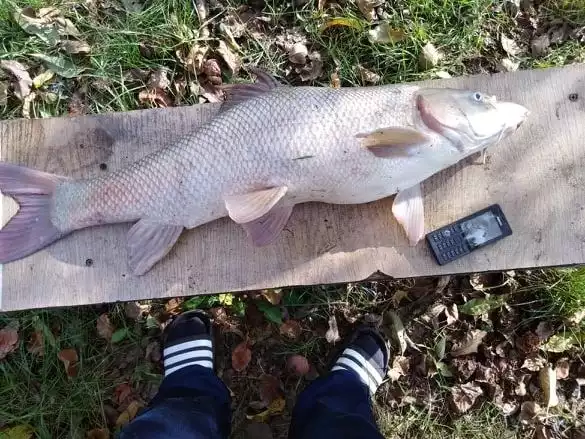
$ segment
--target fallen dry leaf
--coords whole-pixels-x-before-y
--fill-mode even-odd
[[[71,97],[70,101],[69,101],[67,106],[68,116],[73,117],[81,116],[87,114],[87,106],[85,98],[86,96],[84,91],[80,90],[76,90]]]
[[[108,429],[104,428],[97,428],[91,430],[87,432],[86,438],[89,439],[109,439],[110,437],[110,433]]]
[[[54,77],[55,73],[50,70],[47,70],[42,73],[41,73],[34,77],[32,81],[33,83],[34,88],[40,88],[44,85]]]
[[[353,28],[359,30],[363,30],[363,25],[358,19],[340,17],[336,17],[326,21],[320,28],[321,33],[322,32],[332,27],[348,27]]]
[[[91,51],[91,47],[87,43],[83,41],[73,40],[66,40],[61,42],[61,46],[66,53],[73,54],[89,54]]]
[[[247,368],[248,365],[251,360],[252,354],[249,348],[249,343],[247,339],[235,347],[232,353],[232,367],[235,371],[240,372]]]
[[[547,360],[537,354],[532,354],[527,356],[524,361],[521,367],[534,372],[538,372],[547,365]]]
[[[98,335],[108,341],[110,341],[113,333],[115,329],[113,325],[110,321],[108,314],[104,313],[98,317],[96,326]]]
[[[534,439],[556,439],[557,435],[554,434],[552,428],[544,425],[540,424],[536,426],[535,430]]]
[[[145,353],[145,359],[149,360],[155,363],[158,363],[161,359],[161,347],[159,341],[155,340],[149,343],[146,348]]]
[[[12,75],[16,81],[14,84],[14,94],[18,99],[22,100],[28,96],[31,92],[31,88],[33,83],[31,78],[24,65],[19,62],[12,60],[0,60],[0,67]]]
[[[42,331],[37,330],[33,332],[27,346],[27,351],[32,354],[35,355],[43,356],[45,352],[44,345],[44,336]]]
[[[63,362],[66,373],[68,377],[73,377],[77,376],[78,372],[78,364],[79,358],[76,350],[71,348],[67,348],[69,349],[64,349],[60,351],[57,355],[58,359]]]
[[[510,297],[507,295],[499,295],[483,298],[478,298],[470,300],[464,304],[458,307],[458,311],[464,314],[475,316],[480,316],[488,313],[500,307],[505,305],[507,300]]]
[[[548,34],[544,34],[539,36],[532,39],[530,43],[531,53],[533,57],[540,57],[546,54],[550,45],[550,38]]]
[[[543,392],[544,402],[547,408],[558,406],[559,402],[557,392],[557,378],[556,373],[553,369],[549,366],[542,369],[539,373],[539,381],[542,392]]]
[[[360,10],[367,20],[372,21],[376,19],[376,15],[375,8],[384,2],[380,0],[357,0],[357,5]]]
[[[277,305],[281,302],[283,294],[283,290],[279,289],[274,289],[272,290],[263,290],[262,289],[261,294],[267,301],[273,305]]]
[[[368,84],[375,84],[381,81],[381,76],[369,70],[362,66],[363,65],[358,64],[355,68],[359,75],[362,82]],[[398,293],[396,291],[395,295]]]
[[[555,367],[556,375],[557,379],[562,380],[566,379],[569,377],[570,367],[570,363],[568,359],[569,358],[560,358],[556,363]]]
[[[83,69],[77,67],[68,59],[57,56],[51,56],[41,53],[34,53],[29,55],[30,56],[43,62],[44,65],[49,69],[53,71],[57,74],[65,78],[73,78],[78,76],[82,73]]]
[[[23,118],[28,119],[32,118],[31,117],[31,110],[32,104],[36,98],[37,96],[36,92],[32,92],[26,96],[23,100],[22,109],[22,114]]]
[[[262,412],[255,415],[247,415],[246,418],[253,421],[257,422],[266,423],[270,417],[270,416],[275,415],[281,414],[284,410],[286,406],[286,402],[284,398],[281,397],[276,399],[270,404],[266,410]]]
[[[575,326],[580,324],[585,318],[585,306],[584,308],[577,311],[572,314],[568,319],[569,323],[570,323]]]
[[[8,91],[9,85],[8,81],[0,81],[0,106],[4,106],[7,104],[8,98]],[[3,228],[5,224],[3,219],[1,223],[0,224],[0,228]]]
[[[567,332],[560,334],[556,334],[550,337],[546,343],[541,346],[541,349],[548,352],[559,353],[565,352],[571,348],[575,345],[579,344],[585,340],[585,332],[579,334],[571,332]]]
[[[507,57],[501,60],[497,65],[498,71],[512,72],[518,70],[519,67],[521,62],[515,61]]]
[[[444,312],[446,317],[446,322],[447,326],[448,326],[458,321],[459,316],[457,304],[453,304],[445,308]]]
[[[307,61],[307,57],[309,53],[307,48],[305,44],[301,42],[296,42],[298,43],[293,44],[288,51],[288,57],[289,61],[295,64],[304,65]]]
[[[533,401],[527,401],[522,403],[520,412],[519,419],[523,424],[531,424],[538,420],[538,416],[542,414],[542,408],[538,404]]]
[[[182,57],[178,52],[179,60],[180,58],[183,62],[187,71],[191,73],[196,75],[201,73],[204,61],[209,48],[204,45],[194,44],[190,49],[186,57]]]
[[[423,70],[427,70],[437,66],[444,57],[444,55],[431,43],[427,43],[423,48],[420,54],[419,59],[419,64]]]
[[[535,331],[535,332],[541,341],[546,341],[554,332],[552,325],[548,322],[543,321],[538,324],[538,325]]]
[[[168,89],[171,83],[168,77],[168,73],[167,69],[163,68],[159,68],[151,73],[148,78],[147,87],[151,89],[157,89],[164,90]]]
[[[126,302],[124,305],[125,314],[128,319],[135,320],[140,320],[145,312],[148,311],[148,305],[142,305],[138,302]]]
[[[310,370],[310,365],[308,361],[304,356],[300,355],[293,355],[287,359],[287,370],[291,373],[295,375],[300,377],[306,375]]]
[[[374,43],[381,44],[396,43],[402,41],[406,39],[406,34],[403,30],[390,27],[389,23],[383,22],[368,31],[368,38],[371,43],[376,44]]]
[[[4,359],[8,354],[17,349],[18,343],[19,338],[17,329],[8,325],[0,330],[0,360]]]
[[[526,355],[532,354],[538,352],[541,343],[538,335],[531,331],[529,331],[515,338],[515,345],[518,350]]]
[[[487,332],[480,330],[473,330],[467,334],[463,340],[458,343],[454,344],[451,351],[451,355],[455,357],[472,354],[478,352],[479,345],[481,345],[484,339],[487,334]]]
[[[114,390],[114,401],[119,405],[123,404],[130,396],[132,394],[132,390],[131,386],[127,383],[122,383],[118,385],[117,385]]]
[[[458,376],[459,380],[465,381],[469,380],[478,368],[479,364],[475,359],[471,358],[453,358],[451,362],[452,366],[456,369]]]
[[[243,64],[243,63],[239,55],[232,50],[222,39],[218,44],[217,52],[224,60],[230,71],[231,75],[236,75],[240,70]]]
[[[143,407],[141,403],[135,400],[128,405],[128,406],[118,417],[116,421],[116,427],[119,428],[127,424],[136,417],[139,410]]]
[[[167,107],[172,106],[173,102],[172,100],[164,90],[158,88],[156,89],[146,89],[140,91],[138,97],[139,101],[143,104],[148,103],[155,106],[163,108]]]
[[[518,56],[521,52],[521,50],[517,43],[514,40],[507,37],[503,34],[502,34],[500,38],[500,40],[502,47],[507,54],[513,57]]]
[[[339,75],[337,71],[333,71],[335,72],[331,73],[330,87],[336,89],[342,88],[341,87],[341,81]]]
[[[482,395],[483,391],[480,386],[479,386],[471,382],[461,385],[456,385],[450,390],[449,401],[452,409],[459,414],[466,413],[475,403],[478,397]]]
[[[399,345],[399,349],[400,355],[403,355],[406,350],[407,346],[405,331],[403,324],[400,318],[397,313],[390,310],[388,314],[392,322],[392,333]]]
[[[330,343],[335,343],[341,339],[339,334],[337,322],[335,315],[331,315],[328,320],[328,323],[329,327],[325,335],[326,340]]]
[[[317,79],[321,77],[323,73],[323,62],[320,53],[316,52],[311,52],[308,57],[309,61],[306,65],[301,68],[299,72],[299,75],[302,81],[312,81]]]
[[[404,290],[398,290],[393,294],[392,298],[392,302],[394,306],[394,307],[398,307],[403,299],[408,298],[408,291]]]
[[[17,24],[28,34],[37,36],[41,40],[48,45],[53,46],[59,42],[60,38],[59,32],[57,28],[57,24],[55,20],[54,14],[46,13],[43,15],[39,14],[41,17],[36,17],[33,8],[26,8],[24,9],[18,9],[14,12],[13,16]]]
[[[410,358],[403,356],[396,356],[393,360],[392,364],[392,368],[388,371],[388,375],[392,382],[396,381],[402,376],[406,376],[410,369]]]
[[[269,406],[274,400],[280,397],[284,396],[281,387],[280,380],[276,376],[268,374],[264,374],[261,378],[260,383],[260,391],[259,391],[261,400],[264,406],[265,407]]]
[[[288,320],[283,322],[279,330],[281,334],[291,339],[297,339],[300,335],[302,331],[301,325],[298,321],[294,320]]]

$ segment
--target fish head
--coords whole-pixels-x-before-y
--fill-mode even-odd
[[[445,89],[421,89],[418,93],[416,99],[416,107],[423,123],[429,128],[451,141],[459,151],[468,154],[485,148],[496,143],[516,131],[528,116],[529,112],[524,106],[511,102],[498,102],[495,96],[490,96],[478,91],[465,90],[444,88]]]

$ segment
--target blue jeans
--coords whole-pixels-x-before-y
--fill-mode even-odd
[[[226,439],[230,436],[231,422],[231,402],[228,390],[221,380],[209,369],[198,366],[190,366],[173,373],[164,379],[158,393],[149,406],[121,431],[119,438],[176,439]],[[336,371],[314,381],[300,394],[293,412],[289,434],[289,439],[383,439],[376,426],[367,387],[361,383],[358,378],[348,371]]]

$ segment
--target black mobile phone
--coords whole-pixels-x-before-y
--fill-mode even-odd
[[[426,239],[438,264],[443,265],[470,253],[475,250],[495,242],[512,234],[512,230],[499,205],[495,204],[462,219],[427,234]]]

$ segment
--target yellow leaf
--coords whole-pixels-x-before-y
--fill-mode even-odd
[[[338,18],[333,18],[327,21],[320,27],[320,31],[322,32],[331,27],[339,26],[344,27],[348,27],[359,30],[363,29],[362,23],[357,19],[341,17],[336,17]]]
[[[54,72],[50,70],[46,70],[46,71],[36,76],[33,80],[33,85],[35,88],[39,88],[42,86],[54,77]]]
[[[368,37],[371,43],[395,43],[404,40],[406,36],[405,32],[399,29],[394,29],[390,27],[388,23],[385,22],[371,29],[368,33]]]
[[[232,305],[234,296],[233,295],[228,293],[223,293],[225,294],[220,294],[218,295],[219,297],[220,304],[228,306],[230,306]]]
[[[19,425],[7,428],[0,431],[0,438],[5,439],[29,439],[33,436],[34,431],[32,427],[28,425]]]
[[[116,423],[116,427],[121,427],[125,425],[135,418],[138,412],[142,407],[142,406],[138,401],[134,400],[128,406],[118,417]]]
[[[264,411],[255,415],[247,415],[247,419],[252,420],[256,422],[264,423],[268,420],[270,416],[275,415],[281,414],[283,412],[286,405],[284,398],[280,397],[271,402],[267,409]]]

